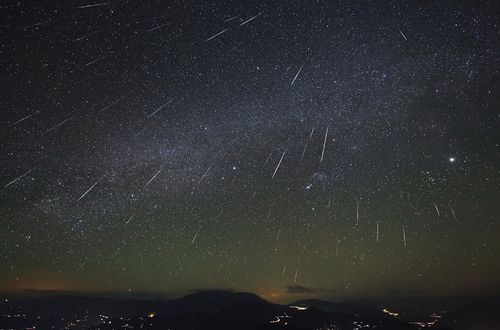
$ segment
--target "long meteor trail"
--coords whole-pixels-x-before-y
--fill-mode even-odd
[[[272,180],[274,178],[281,164],[287,150],[285,149],[278,163],[272,176]]]
[[[145,188],[159,175],[163,168],[162,166],[154,175],[145,185],[143,188]]]
[[[320,162],[321,163],[323,162],[325,149],[328,135],[328,131],[329,127],[327,127],[325,133],[323,146],[322,151]]]
[[[261,15],[263,14],[261,13],[258,14],[248,19],[239,25],[242,26],[250,22],[255,19]]]
[[[212,36],[207,39],[203,40],[206,41],[204,42],[209,41],[224,33],[228,30],[230,29],[227,29],[229,28],[225,29],[218,33]]]
[[[173,98],[171,98],[171,99],[161,106],[154,111],[149,115],[148,115],[147,119],[148,119],[153,116],[159,111],[169,104],[173,101]]]
[[[291,86],[293,86],[302,69],[304,65],[303,63],[301,66],[294,77],[291,83]]]
[[[84,193],[79,197],[77,201],[79,201],[83,198],[102,180],[102,178],[100,179],[96,182]]]
[[[102,6],[106,6],[109,4],[107,3],[96,3],[98,4],[93,4],[83,5],[76,8],[79,9],[83,9],[97,7]]]
[[[6,188],[18,181],[27,175],[34,170],[34,169],[35,168],[31,169],[26,172],[13,180],[5,185],[4,188]]]

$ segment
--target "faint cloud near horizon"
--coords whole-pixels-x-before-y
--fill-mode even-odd
[[[287,291],[286,292],[286,293],[293,294],[304,294],[317,293],[317,290],[313,288],[308,287],[299,285],[295,285],[291,286],[286,286]]]

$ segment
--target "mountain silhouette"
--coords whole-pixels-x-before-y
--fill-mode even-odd
[[[168,312],[174,311],[179,312],[212,312],[221,310],[230,306],[252,303],[269,305],[270,303],[258,296],[252,293],[246,293],[218,290],[212,291],[199,291],[172,301],[170,303]]]

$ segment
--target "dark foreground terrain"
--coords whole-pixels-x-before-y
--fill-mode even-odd
[[[178,299],[148,298],[117,298],[74,295],[60,295],[43,296],[34,294],[3,297],[0,303],[0,329],[220,329],[292,329],[296,330],[323,329],[392,329],[397,330],[430,328],[435,329],[500,329],[494,316],[500,305],[496,299],[471,300],[471,298],[456,298],[445,303],[444,300],[403,299],[388,301],[385,307],[374,301],[336,303],[317,300],[304,300],[288,305],[279,305],[271,303],[253,294],[221,291],[208,291],[195,293]]]

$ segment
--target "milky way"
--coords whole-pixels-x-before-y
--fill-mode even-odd
[[[500,6],[496,1],[383,1],[323,1],[214,2],[180,1],[71,1],[16,2],[1,4],[2,110],[1,119],[0,290],[38,289],[177,293],[200,288],[228,288],[251,291],[276,300],[303,294],[338,296],[385,294],[392,292],[463,293],[500,287],[499,158]]]

